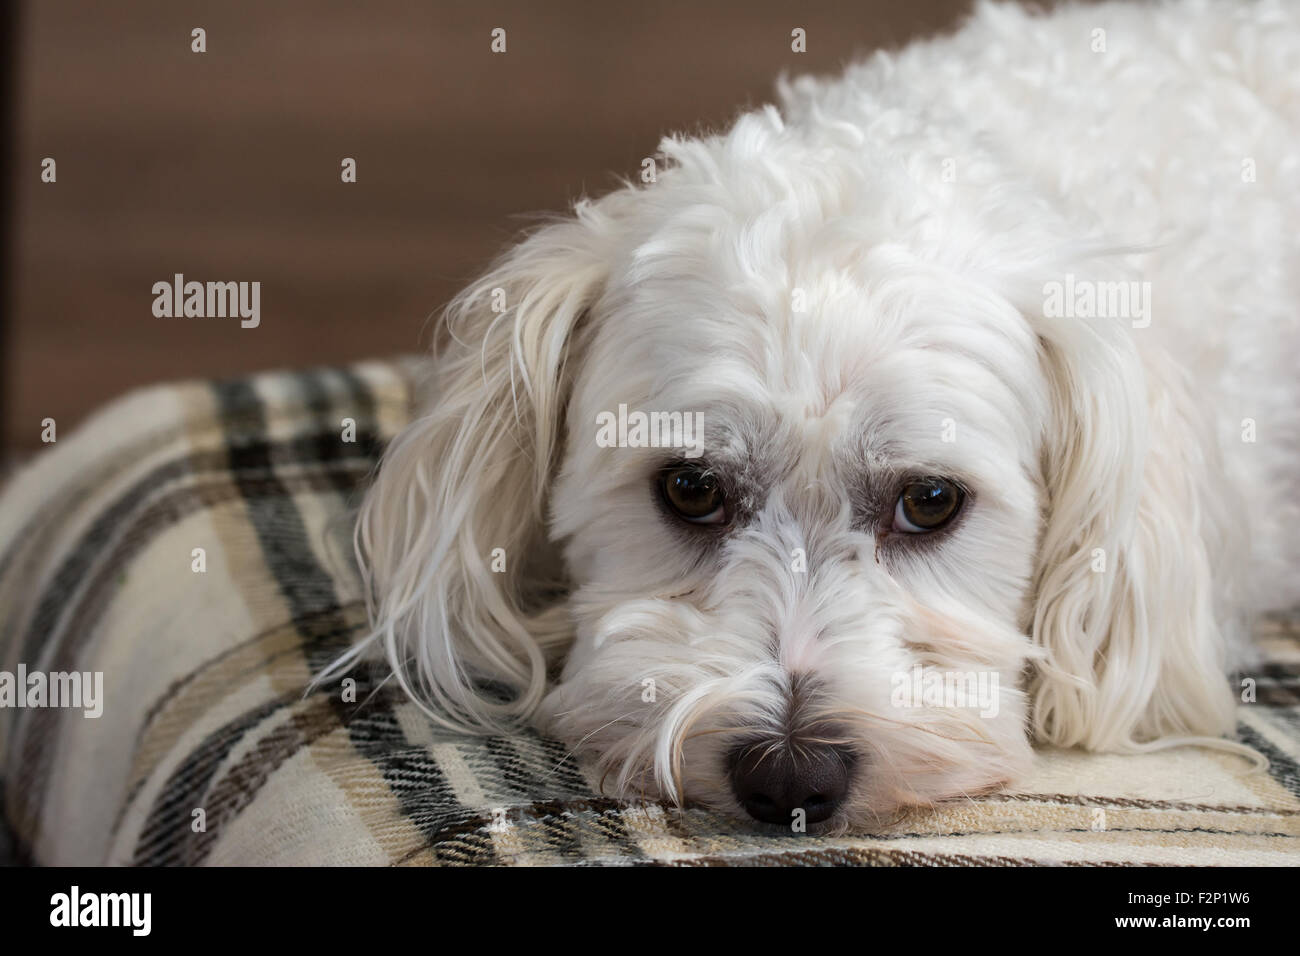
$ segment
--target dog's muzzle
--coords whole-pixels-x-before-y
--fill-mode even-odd
[[[824,744],[800,745],[792,748],[782,744],[748,744],[733,751],[730,758],[730,780],[734,795],[750,816],[762,822],[790,826],[802,809],[805,823],[818,823],[831,818],[847,797],[854,756],[842,748]]]

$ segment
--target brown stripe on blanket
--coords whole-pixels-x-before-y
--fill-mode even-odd
[[[231,684],[239,680],[269,673],[274,691],[286,693],[305,686],[306,666],[301,654],[302,634],[295,622],[285,622],[223,652],[171,684],[149,710],[137,736],[127,794],[119,810],[113,833],[117,832],[125,813],[145,782],[186,731],[196,724],[200,715],[213,709],[229,692]],[[335,635],[320,633],[316,639],[345,638],[364,624],[364,607],[354,604],[343,609],[352,621],[343,632]]]
[[[171,526],[192,513],[243,497],[282,494],[287,490],[300,491],[333,490],[334,481],[321,474],[308,474],[283,480],[245,479],[238,489],[223,477],[187,488],[176,489],[131,520],[132,533],[118,540],[112,551],[100,561],[57,633],[49,638],[54,644],[54,659],[42,667],[51,671],[75,670],[86,643],[95,632],[94,626],[113,597],[123,569],[160,530]],[[20,756],[12,811],[18,815],[13,824],[30,846],[39,836],[39,810],[54,753],[47,743],[54,739],[64,712],[54,708],[40,708],[23,711],[13,733]],[[360,481],[369,471],[369,465],[343,464]],[[337,633],[340,625],[324,629],[329,633]]]
[[[119,542],[113,558],[132,557],[150,536],[139,531],[155,532],[199,510],[243,497],[298,491],[338,490],[343,485],[357,487],[373,467],[375,458],[362,454],[323,460],[315,459],[317,437],[309,435],[275,443],[259,442],[261,457],[297,462],[309,470],[299,476],[265,477],[273,474],[269,464],[237,472],[232,466],[229,450],[210,450],[193,453],[166,463],[138,479],[92,524],[49,582],[24,642],[21,660],[31,661],[50,650],[52,632],[67,610],[69,600],[95,564],[104,565],[103,550],[119,528],[131,529],[126,542]],[[161,489],[187,481],[193,482],[192,487],[160,493]]]
[[[1282,612],[1270,612],[1262,617],[1256,626],[1256,630],[1261,640],[1267,640],[1281,638],[1288,640],[1294,644],[1300,645],[1300,605],[1296,605],[1290,613]]]
[[[1255,681],[1256,704],[1274,707],[1292,707],[1300,705],[1300,662],[1278,662],[1268,662],[1253,670],[1248,676]]]
[[[219,383],[212,388],[227,427],[235,423],[224,452],[200,452],[168,463],[138,481],[107,510],[71,552],[49,588],[28,636],[26,648],[44,647],[44,654],[55,658],[50,670],[70,670],[112,595],[121,569],[158,531],[201,509],[242,498],[255,509],[262,500],[307,491],[337,490],[358,485],[371,470],[378,442],[366,429],[374,423],[374,407],[358,380],[348,375],[343,380],[352,392],[346,407],[358,424],[358,443],[343,443],[331,420],[329,444],[311,433],[280,442],[267,442],[265,418],[256,418],[260,403],[248,382]],[[39,810],[48,780],[52,749],[45,744],[57,730],[60,715],[51,708],[28,712],[29,726],[17,726],[14,736],[21,751],[21,798],[11,808],[18,831],[30,846],[40,837]],[[62,636],[53,632],[55,620],[92,562],[99,568],[72,611],[63,618]],[[143,501],[158,495],[158,488],[201,474],[216,476],[211,480],[169,492],[127,523]],[[306,462],[311,470],[298,476],[277,474],[270,462]],[[328,411],[337,407],[322,398],[323,390],[312,385],[306,406]],[[101,555],[113,528],[130,527],[106,561]],[[315,381],[310,372],[295,378]]]
[[[204,741],[197,752],[223,756],[278,707],[300,708],[301,688],[311,673],[346,647],[359,623],[355,607],[341,608],[331,578],[315,561],[313,548],[293,499],[294,485],[274,467],[286,444],[259,440],[267,429],[258,397],[249,383],[237,382],[216,386],[218,401],[235,431],[228,444],[231,472],[262,546],[266,569],[279,584],[291,621],[285,628],[277,655],[283,662],[272,682],[289,690],[267,706],[255,708]],[[223,777],[210,784],[221,760],[185,761],[158,794],[136,850],[136,863],[202,863],[220,836],[224,825],[250,804],[277,767],[299,750],[338,727],[338,703],[330,694],[317,694],[307,706],[307,718],[294,709],[289,720],[260,741]],[[189,839],[188,819],[177,821],[175,809],[187,802],[176,794],[194,794],[207,787],[209,809],[206,831]],[[316,438],[306,455],[310,461],[336,461],[347,448],[337,432]],[[335,408],[311,374],[296,379],[308,397],[305,406],[329,416]],[[349,379],[355,400],[346,407],[361,422],[371,415],[355,379]],[[235,679],[231,670],[217,668],[208,691],[220,693],[220,678]],[[350,491],[358,484],[352,475],[333,483],[333,491]],[[309,658],[300,665],[286,652],[304,651]],[[292,463],[302,459],[293,443],[288,443]],[[251,436],[238,431],[253,424]]]
[[[133,857],[134,864],[148,866],[179,862],[179,848],[190,828],[193,810],[202,807],[204,799],[220,766],[245,736],[257,726],[276,715],[282,708],[291,707],[298,697],[286,695],[268,701],[228,722],[207,735],[201,744],[191,751],[171,775],[167,784],[157,796],[138,838]]]
[[[328,442],[311,433],[276,443],[267,442],[265,419],[252,433],[244,431],[261,406],[247,381],[212,386],[224,423],[234,422],[238,437],[228,438],[226,450],[194,454],[171,462],[140,479],[108,509],[63,562],[29,630],[24,659],[32,659],[36,647],[55,659],[49,670],[67,670],[72,666],[111,597],[121,569],[157,533],[201,509],[211,510],[223,501],[252,500],[295,493],[356,487],[372,467],[379,443],[366,429],[374,423],[374,408],[355,377],[344,376],[352,400],[345,406],[358,422],[358,442],[355,450],[332,428]],[[40,836],[35,810],[48,780],[49,749],[43,743],[56,729],[60,715],[47,708],[28,718],[32,727],[17,726],[14,737],[21,741],[25,804],[17,808],[20,830],[30,842]],[[98,571],[69,615],[60,637],[53,624],[91,564],[100,558],[112,528],[125,526],[132,531],[119,542],[108,560],[98,560]],[[127,525],[127,519],[148,497],[157,496],[158,488],[203,474],[217,477],[164,496]],[[312,381],[304,407],[330,412],[336,408],[310,372],[297,378]],[[302,476],[278,475],[269,463],[274,462],[308,462],[313,470]],[[236,459],[243,449],[248,467],[240,468]]]
[[[201,833],[190,833],[173,843],[179,857],[164,862],[197,865],[205,860],[226,824],[238,817],[241,811],[255,800],[258,792],[274,772],[287,760],[322,736],[339,730],[334,709],[326,694],[318,694],[307,700],[292,705],[289,719],[258,740],[211,788],[204,798],[207,826]]]
[[[193,438],[195,428],[206,422],[208,433],[219,438],[221,429],[214,427],[210,389],[203,383],[196,382],[165,386],[174,393],[183,415],[167,428],[138,437],[133,442],[122,444],[105,453],[96,463],[96,468],[79,471],[60,489],[60,494],[49,496],[27,520],[0,556],[0,579],[5,576],[11,564],[22,551],[24,543],[40,536],[47,524],[62,517],[62,510],[68,500],[82,500],[101,488],[105,475],[117,475],[129,470],[148,451],[165,445],[185,434]],[[52,448],[44,454],[54,453]]]
[[[307,655],[305,675],[314,672],[347,647],[351,623],[342,612],[332,577],[317,564],[314,548],[289,487],[275,467],[277,458],[270,443],[263,439],[268,432],[267,412],[253,384],[239,380],[214,386],[223,420],[227,425],[230,466],[243,497],[249,520],[258,538],[266,569],[277,584],[298,637],[297,647]],[[305,399],[303,407],[318,412],[316,426],[331,428],[329,438],[316,441],[307,456],[310,460],[333,461],[349,453],[341,435],[319,419],[319,414],[330,414],[335,407],[311,373],[294,379]],[[354,395],[348,406],[359,421],[368,421],[373,414],[355,379],[345,380]],[[244,795],[250,802],[269,775],[246,775],[245,785],[251,780],[257,784]],[[187,784],[174,774],[159,799],[164,801],[170,788]],[[221,827],[218,819],[204,847],[210,847]]]
[[[432,842],[446,823],[463,822],[474,814],[460,805],[438,767],[425,750],[411,748],[393,714],[387,693],[368,698],[368,703],[349,714],[340,713],[356,751],[378,767],[402,810]],[[261,543],[265,562],[278,583],[295,622],[329,622],[338,604],[331,576],[315,561],[314,552],[291,498],[285,494],[245,495],[250,519]],[[265,434],[265,422],[256,420],[261,401],[247,382],[231,382],[216,387],[221,407],[254,427],[254,435]],[[267,443],[231,441],[231,466],[242,489],[249,473],[267,472],[266,484],[277,484]],[[324,641],[306,645],[313,672],[327,665],[347,644]],[[337,454],[337,440],[331,446],[317,449],[317,454]],[[315,388],[309,375],[295,380],[306,389]],[[177,786],[187,786],[186,777],[173,777]],[[173,787],[170,780],[163,798]],[[336,701],[336,710],[347,706]]]
[[[271,478],[230,475],[226,453],[202,452],[173,461],[143,477],[101,516],[69,555],[52,580],[26,637],[22,660],[36,660],[60,642],[55,626],[61,622],[60,632],[82,635],[86,621],[95,619],[120,576],[122,567],[163,530],[196,513],[244,498],[336,490],[341,479],[358,483],[365,478],[374,463],[369,459],[338,460],[322,467],[311,461],[303,474]],[[113,551],[105,558],[104,549],[118,527],[129,527],[130,533],[117,539]],[[61,653],[57,658],[65,662],[74,659],[78,644]],[[193,483],[158,494],[158,489],[187,480]],[[68,600],[77,590],[81,592],[71,609]]]
[[[19,660],[38,663],[50,671],[79,669],[79,656],[131,557],[148,543],[150,527],[167,527],[180,517],[206,507],[205,497],[194,488],[176,488],[159,495],[158,490],[192,477],[192,456],[170,462],[136,482],[96,520],[66,558],[50,582],[29,627]],[[39,838],[39,815],[60,717],[58,709],[47,708],[22,712],[13,727],[11,744],[18,754],[15,794],[10,809],[12,823],[29,846]],[[125,535],[105,559],[104,551],[118,527],[141,528],[144,532]],[[131,525],[126,520],[150,497],[158,498]],[[214,456],[211,467],[214,472],[223,466]]]

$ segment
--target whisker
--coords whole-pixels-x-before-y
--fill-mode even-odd
[[[578,751],[591,737],[610,726],[633,716],[635,712],[630,713],[615,718],[596,728],[582,738],[558,761],[553,769],[546,774],[543,778],[557,773],[564,763]]]

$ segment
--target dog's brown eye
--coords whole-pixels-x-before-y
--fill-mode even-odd
[[[942,478],[926,478],[910,482],[903,490],[896,505],[893,521],[893,530],[904,533],[919,534],[938,530],[952,520],[960,510],[964,496],[960,488],[952,482]]]
[[[698,466],[676,466],[665,471],[661,478],[661,487],[664,500],[675,513],[686,521],[698,524],[723,524],[727,519],[724,496],[714,476]]]

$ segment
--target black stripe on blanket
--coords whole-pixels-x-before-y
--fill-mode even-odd
[[[268,567],[275,577],[295,623],[300,626],[311,673],[317,672],[346,648],[347,642],[334,637],[345,629],[332,577],[318,562],[301,517],[287,488],[278,494],[248,496],[248,510]],[[353,747],[373,763],[388,784],[402,810],[433,845],[446,827],[481,826],[472,811],[459,805],[435,761],[406,741],[393,713],[389,694],[368,695],[364,686],[358,690],[363,706],[350,713],[334,693],[327,693],[331,711],[346,727]],[[170,830],[164,852],[159,854],[150,828],[135,862],[150,865],[162,862],[201,862],[218,837],[225,814],[209,815],[206,834],[191,834],[187,817],[180,821],[168,809],[182,792],[188,807],[202,806],[213,795],[220,801],[229,789],[212,778],[221,761],[204,761],[201,767],[186,762],[166,783],[149,818]],[[233,382],[216,387],[224,418],[242,426],[229,438],[231,467],[239,482],[258,475],[261,481],[275,482],[275,467],[264,437],[266,429],[257,394],[247,382]],[[259,708],[215,735],[221,743],[210,750],[231,747],[275,709],[290,702],[282,701]],[[336,411],[321,397],[327,393],[311,375],[300,378],[309,405],[322,417]],[[246,766],[240,769],[239,807],[251,802],[270,772],[251,774]],[[371,418],[367,392],[354,381],[349,382],[358,422]],[[281,760],[315,737],[308,731],[295,738],[282,738]],[[340,456],[343,442],[320,441],[315,451],[318,461]],[[179,853],[181,843],[189,844],[189,852]],[[310,723],[319,731],[327,726]]]
[[[1269,774],[1283,787],[1295,796],[1300,797],[1300,764],[1290,757],[1244,723],[1238,723],[1238,738],[1244,743],[1262,753],[1269,761]]]
[[[162,530],[219,501],[220,491],[200,484],[203,477],[231,475],[241,496],[248,502],[283,496],[286,488],[274,476],[273,462],[324,465],[324,479],[341,494],[352,494],[376,462],[381,446],[370,389],[348,370],[333,372],[345,386],[346,404],[339,406],[335,391],[322,386],[321,373],[303,373],[294,379],[303,384],[307,407],[316,414],[317,430],[272,443],[267,440],[265,416],[251,384],[245,380],[213,385],[227,436],[227,453],[199,452],[164,463],[137,480],[98,517],[70,551],[48,584],[27,631],[19,660],[54,671],[74,669],[93,630],[88,624],[99,616],[124,566]],[[57,736],[61,712],[51,707],[21,712],[11,735],[20,754],[20,780],[10,810],[22,830],[36,836],[41,805],[54,752],[47,743]],[[357,420],[356,443],[343,444],[339,439],[344,414]],[[328,649],[318,656],[331,660],[336,651]],[[313,475],[302,479],[313,485],[322,478]],[[336,646],[346,646],[346,636]]]

